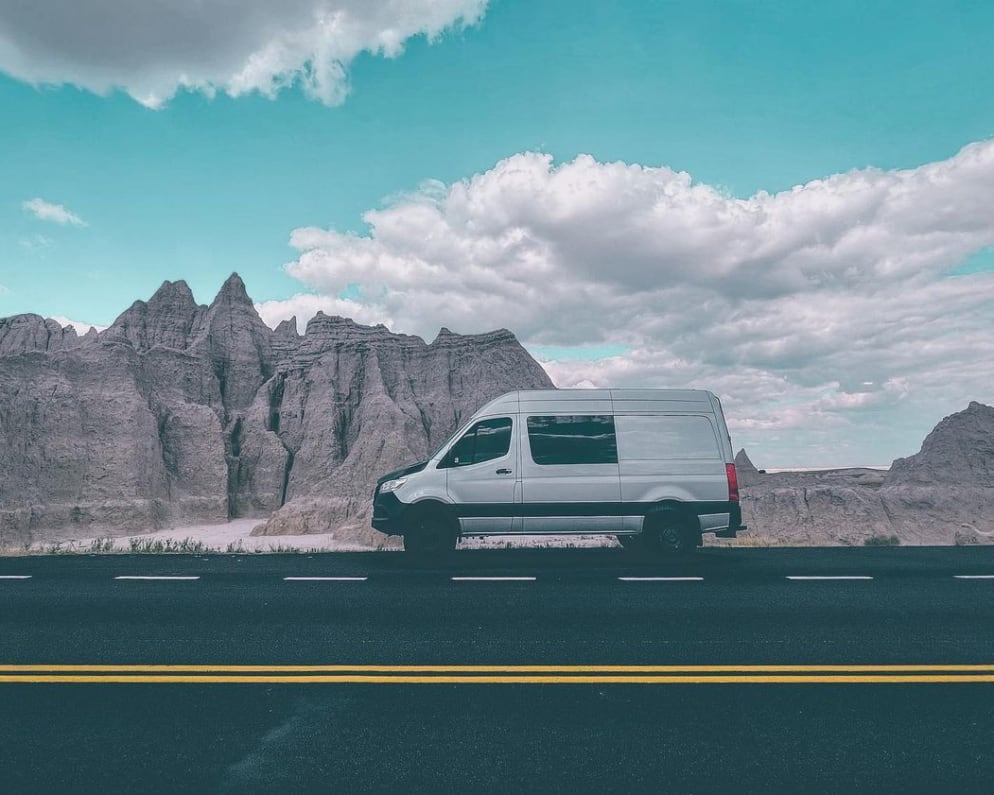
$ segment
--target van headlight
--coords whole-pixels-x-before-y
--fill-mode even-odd
[[[386,481],[380,486],[380,493],[386,493],[394,491],[402,486],[406,483],[407,478],[399,478]]]

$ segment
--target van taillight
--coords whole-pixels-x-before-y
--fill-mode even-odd
[[[739,496],[736,469],[734,463],[727,463],[726,467],[729,495],[729,501],[739,501]]]

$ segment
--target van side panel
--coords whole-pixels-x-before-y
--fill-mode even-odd
[[[726,466],[719,446],[713,417],[685,414],[617,415],[615,419],[618,432],[619,459],[623,501],[627,503],[643,503],[671,499],[683,502],[728,500]]]
[[[625,516],[642,517],[662,501],[680,502],[697,514],[707,510],[711,515],[716,509],[705,504],[719,504],[728,499],[727,477],[716,419],[708,413],[658,411],[616,414],[621,487]],[[730,517],[726,514],[712,515],[700,523],[702,531],[727,526]],[[697,402],[698,407],[710,410],[710,402]]]

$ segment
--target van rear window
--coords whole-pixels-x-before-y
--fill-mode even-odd
[[[616,417],[617,436],[621,457],[626,460],[707,459],[720,458],[720,452],[712,423],[707,417],[690,415],[660,416],[634,416],[622,415]]]
[[[562,415],[558,416],[528,416],[527,429],[532,458],[536,464],[547,465],[618,463],[614,419],[611,415]]]

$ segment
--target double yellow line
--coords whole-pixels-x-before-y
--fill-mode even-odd
[[[546,665],[231,665],[0,665],[0,683],[92,683],[275,684],[681,684],[721,684],[994,683],[994,665]]]

